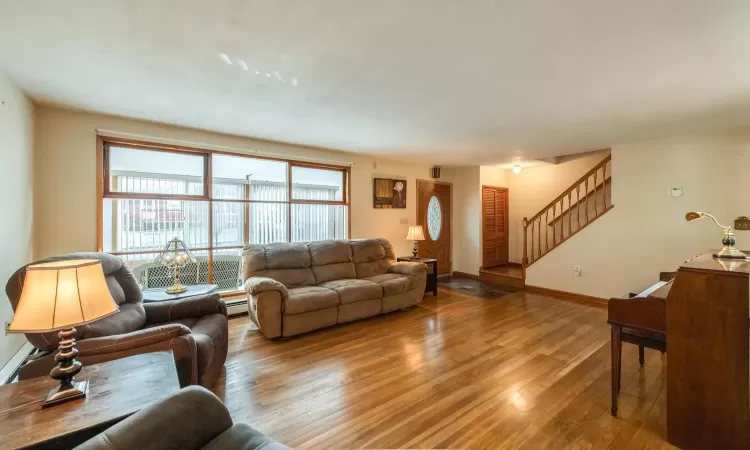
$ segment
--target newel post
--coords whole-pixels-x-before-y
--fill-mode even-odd
[[[523,229],[524,233],[523,234],[523,246],[522,267],[525,272],[525,269],[528,264],[528,252],[527,233],[528,221],[525,216],[522,221]]]

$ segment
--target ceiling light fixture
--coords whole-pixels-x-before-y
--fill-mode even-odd
[[[227,54],[220,52],[218,54],[222,61],[229,65],[231,65],[233,64],[231,60]]]
[[[521,166],[519,165],[514,165],[512,169],[513,173],[515,174],[519,174],[521,171]]]

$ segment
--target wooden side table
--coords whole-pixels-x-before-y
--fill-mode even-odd
[[[434,297],[438,295],[438,285],[437,281],[438,267],[438,260],[433,258],[407,257],[398,257],[396,261],[403,262],[419,262],[428,266],[427,280],[425,289],[425,293],[432,292]]]
[[[218,289],[218,286],[214,284],[195,284],[193,285],[186,285],[188,291],[176,294],[170,294],[166,293],[166,287],[152,288],[142,290],[144,303],[149,303],[181,299],[214,292]]]
[[[7,449],[25,448],[66,449],[75,447],[120,421],[142,409],[180,390],[174,359],[171,351],[161,351],[133,356],[99,364],[84,366],[76,380],[89,380],[88,397],[43,409],[42,403],[51,389],[60,383],[48,376],[40,377],[0,386],[0,446]]]

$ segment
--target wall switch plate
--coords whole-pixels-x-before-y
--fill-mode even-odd
[[[400,220],[400,224],[404,225],[408,225],[409,221],[408,222],[408,218],[401,218]]]
[[[9,333],[8,329],[9,330],[10,323],[11,322],[7,321],[5,323],[5,335],[7,336]]]
[[[581,276],[581,268],[579,266],[575,266],[574,269],[574,276],[579,277]]]
[[[683,190],[681,186],[677,187],[672,187],[670,191],[670,195],[675,198],[678,198],[683,196]]]

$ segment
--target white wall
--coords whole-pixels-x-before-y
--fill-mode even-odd
[[[606,298],[620,297],[630,292],[638,292],[658,281],[659,271],[673,271],[686,259],[712,248],[720,247],[722,231],[707,219],[693,223],[685,223],[684,214],[695,210],[715,213],[722,222],[729,225],[738,215],[750,216],[750,202],[747,195],[749,184],[746,177],[750,170],[750,132],[738,132],[719,136],[686,137],[616,146],[612,150],[612,210],[529,268],[527,272],[526,284]],[[738,248],[750,248],[750,232],[738,232]],[[670,187],[683,186],[683,198],[672,198],[669,194]],[[582,277],[573,277],[573,265],[581,265]]]
[[[14,271],[32,259],[33,197],[32,170],[34,139],[34,107],[30,100],[0,71],[0,141],[0,209],[2,216],[0,220],[0,247],[2,254],[0,261],[0,281],[2,285],[3,298],[0,302],[0,321],[4,327],[6,322],[11,320],[13,313],[9,302],[4,294],[4,285]],[[0,331],[0,368],[18,351],[25,341],[24,335],[15,334],[5,335],[4,331]]]
[[[454,270],[477,275],[482,264],[481,186],[507,187],[509,191],[509,245],[510,261],[520,263],[522,258],[522,218],[526,216],[530,217],[537,212],[605,157],[608,151],[603,151],[562,157],[557,165],[541,165],[524,168],[520,174],[515,174],[509,169],[504,169],[500,166],[461,167],[453,168],[454,198]]]
[[[220,146],[270,153],[292,159],[299,158],[318,160],[330,163],[354,163],[352,169],[351,238],[382,237],[391,240],[398,255],[410,255],[412,243],[405,240],[409,224],[414,224],[416,216],[416,179],[429,179],[429,166],[406,164],[345,153],[256,140],[109,116],[40,106],[37,110],[37,135],[38,145],[35,169],[37,173],[35,203],[35,256],[39,258],[67,252],[96,250],[96,130],[100,129]],[[375,210],[372,205],[373,177],[389,177],[407,180],[407,208]],[[407,224],[399,223],[406,218]]]
[[[481,264],[481,221],[477,220],[481,213],[480,169],[477,165],[473,167],[464,167],[452,168],[452,177],[445,180],[453,183],[453,270],[478,275],[478,269]]]

